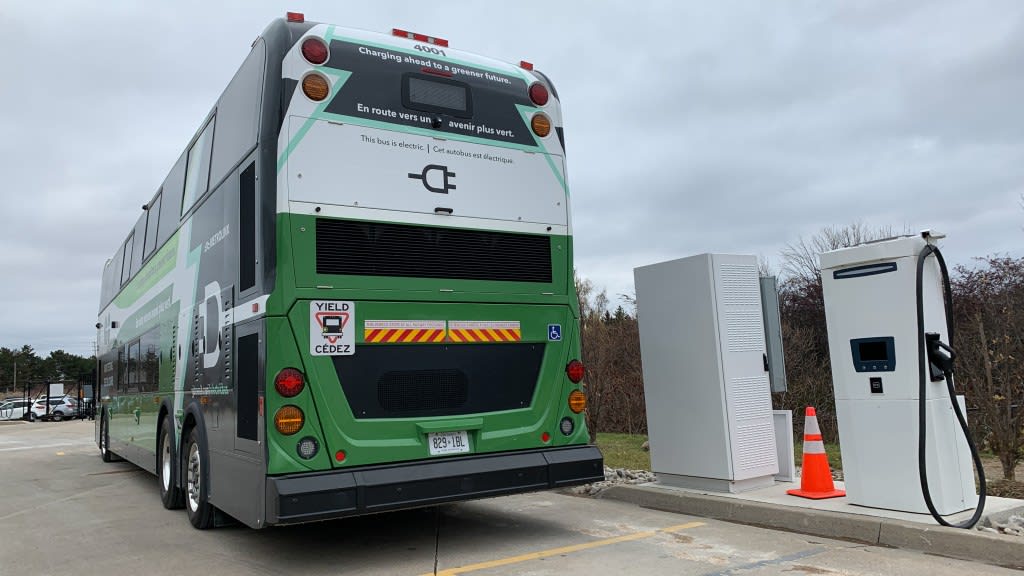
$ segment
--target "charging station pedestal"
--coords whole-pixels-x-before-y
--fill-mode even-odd
[[[820,258],[827,327],[846,492],[851,504],[918,513],[929,513],[921,491],[918,466],[919,366],[916,282],[918,257],[929,241],[921,236],[910,236],[826,252]],[[932,500],[939,515],[949,515],[975,507],[977,502],[970,450],[957,422],[944,381],[926,383],[926,463]],[[924,270],[923,301],[926,332],[937,332],[948,343],[940,269],[934,258],[927,259]]]
[[[755,256],[715,254],[704,254],[641,267],[634,270],[652,468],[660,483],[675,487],[723,492],[741,492],[773,485],[778,468],[757,260]]]

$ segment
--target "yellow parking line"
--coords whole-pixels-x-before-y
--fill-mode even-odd
[[[639,532],[580,544],[561,547],[462,566],[438,571],[436,576],[455,576],[481,570],[498,567],[596,548],[624,542],[639,540],[651,537],[661,533],[670,533],[697,527],[704,526],[704,522],[691,522],[684,524],[672,526],[657,530]],[[421,576],[433,576],[433,573],[427,573]]]

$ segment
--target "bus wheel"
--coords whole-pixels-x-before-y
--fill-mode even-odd
[[[109,448],[109,418],[105,415],[101,418],[100,429],[100,451],[103,462],[113,462],[116,458]]]
[[[208,478],[209,474],[208,457],[205,449],[205,445],[197,426],[190,430],[187,446],[185,467],[186,473],[186,481],[185,502],[189,520],[196,529],[207,529],[213,525],[214,511],[208,500],[209,482]]]
[[[178,485],[176,459],[173,440],[171,435],[172,423],[169,416],[165,416],[162,423],[157,454],[158,459],[157,468],[159,475],[160,494],[163,505],[166,509],[180,509],[183,505],[183,494],[181,489]]]

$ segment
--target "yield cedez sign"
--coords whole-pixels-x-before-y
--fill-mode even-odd
[[[350,301],[310,301],[310,350],[312,355],[317,356],[352,355],[355,351],[354,327],[355,323],[355,310],[354,303]]]

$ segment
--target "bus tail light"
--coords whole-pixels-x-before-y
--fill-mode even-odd
[[[303,92],[310,99],[318,102],[323,100],[329,95],[329,83],[322,75],[315,74],[309,74],[303,78],[302,83]]]
[[[276,430],[284,435],[292,435],[298,432],[302,427],[304,423],[304,415],[299,407],[292,405],[286,405],[279,409],[275,415],[274,420]]]
[[[542,443],[546,443],[550,442],[551,438],[550,434],[546,431],[542,433],[541,438]]]
[[[575,390],[569,394],[568,400],[568,404],[571,411],[576,414],[583,412],[586,408],[586,396],[581,390]]]
[[[566,373],[569,379],[574,383],[579,383],[585,375],[585,367],[583,363],[578,360],[574,359],[567,364],[566,369]]]
[[[288,22],[300,23],[304,23],[304,14],[296,12],[286,12],[286,18]]]
[[[312,64],[317,65],[323,64],[328,58],[328,49],[326,44],[320,38],[314,37],[310,37],[303,41],[301,48],[302,53],[306,60]]]
[[[444,39],[429,36],[417,33],[410,32],[396,28],[393,28],[392,32],[393,36],[402,37],[443,47],[448,47],[449,45],[448,41]]]
[[[528,90],[530,98],[536,106],[545,106],[549,99],[549,93],[546,87],[542,84],[538,82],[531,85]]]
[[[293,368],[284,368],[276,375],[274,384],[276,390],[282,397],[290,398],[299,394],[304,388],[304,379],[302,373]]]
[[[538,113],[534,115],[531,121],[531,126],[534,132],[537,136],[544,137],[550,133],[551,126],[550,121],[546,115]]]
[[[338,463],[342,463],[346,460],[347,456],[346,452],[343,450],[338,450],[335,455],[335,459]]]
[[[523,60],[522,59],[519,65],[520,65],[520,67],[526,70],[531,71],[534,69],[534,65],[531,63],[527,61]]]

